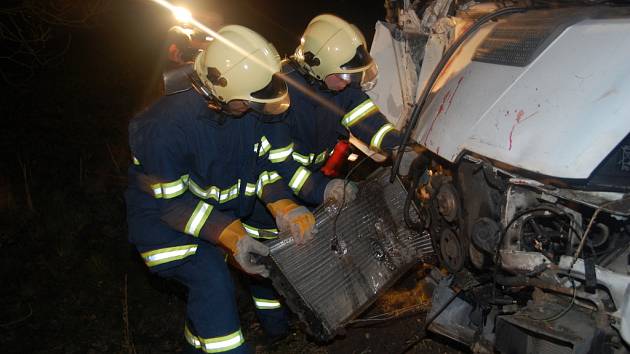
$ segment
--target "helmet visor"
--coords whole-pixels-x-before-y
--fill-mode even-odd
[[[277,73],[272,76],[270,83],[263,88],[249,95],[254,99],[249,101],[249,107],[254,110],[262,114],[275,115],[282,113],[288,109],[290,101],[286,82],[282,78],[280,74]]]
[[[351,70],[361,69],[370,65],[374,62],[371,56],[367,51],[365,45],[361,45],[357,47],[354,57],[347,62],[341,65],[341,69],[350,71]]]
[[[280,114],[284,112],[288,109],[290,104],[290,100],[289,96],[286,92],[282,97],[276,97],[276,100],[269,102],[263,102],[249,101],[248,106],[253,110],[266,115],[276,115]]]
[[[286,82],[282,79],[278,73],[273,74],[272,78],[268,85],[267,85],[261,89],[250,94],[252,98],[263,100],[268,100],[277,98],[281,97],[287,93],[287,86]]]
[[[334,74],[343,80],[349,82],[351,87],[359,88],[364,91],[368,91],[372,89],[376,84],[377,80],[378,70],[376,63],[373,63],[362,71],[351,73],[340,73]]]

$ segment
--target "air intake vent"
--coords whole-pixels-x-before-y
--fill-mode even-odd
[[[477,49],[472,60],[475,61],[503,65],[524,67],[528,65],[559,35],[569,26],[585,18],[583,14],[577,8],[551,11],[532,11],[528,13],[514,15],[496,25],[488,36]]]

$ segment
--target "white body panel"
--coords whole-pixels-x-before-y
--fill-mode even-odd
[[[494,24],[487,25],[465,43],[453,57],[436,84],[412,136],[416,141],[442,157],[452,162],[456,161],[463,151],[470,151],[507,164],[546,175],[564,178],[587,178],[599,164],[630,131],[630,20],[585,20],[566,29],[527,67],[507,66],[470,61],[476,48],[488,34]]]
[[[377,22],[375,28],[376,30],[370,52],[371,55],[378,65],[379,73],[377,83],[373,89],[366,92],[379,108],[380,112],[398,129],[402,127],[409,112],[414,99],[413,95],[417,79],[414,64],[409,62],[410,57],[397,54],[401,51],[401,44],[393,39],[390,30],[381,22]]]

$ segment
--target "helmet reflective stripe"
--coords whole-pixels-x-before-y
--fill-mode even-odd
[[[186,191],[189,179],[189,175],[182,175],[179,179],[172,182],[162,183],[158,183],[151,185],[155,198],[163,198],[167,199],[176,197],[182,194]]]
[[[264,299],[253,297],[254,302],[257,309],[265,310],[282,308],[281,307],[281,303],[277,300]]]
[[[271,150],[268,157],[271,162],[276,163],[282,162],[286,160],[292,153],[294,144],[292,142],[291,144],[285,147],[277,149]]]
[[[295,194],[298,194],[304,184],[308,178],[311,174],[311,172],[307,169],[303,167],[299,167],[293,176],[289,183],[289,187],[293,190]]]
[[[185,245],[181,246],[158,249],[142,253],[141,252],[141,256],[147,265],[150,267],[173,261],[182,259],[196,253],[197,245],[192,244],[190,245]]]
[[[205,223],[211,212],[212,212],[213,206],[202,201],[200,201],[191,215],[186,225],[184,232],[190,235],[197,237],[202,227]]]
[[[371,99],[368,99],[363,102],[357,106],[351,111],[344,116],[342,120],[342,125],[348,128],[357,123],[378,109]]]
[[[246,231],[250,236],[255,238],[272,239],[277,238],[278,230],[276,229],[265,229],[257,228],[247,224],[243,223],[243,226]]]
[[[257,184],[256,192],[259,197],[263,196],[262,195],[262,192],[265,185],[273,183],[280,179],[282,177],[275,171],[263,171],[259,176],[259,178]]]
[[[374,135],[371,140],[370,145],[371,148],[376,150],[380,150],[380,146],[382,142],[385,135],[390,131],[394,130],[394,126],[392,124],[388,123],[382,126]]]
[[[196,348],[208,353],[219,353],[234,349],[244,343],[244,338],[240,329],[240,328],[236,331],[225,336],[210,338],[204,338],[194,335],[186,324],[185,329],[185,337],[189,343]]]

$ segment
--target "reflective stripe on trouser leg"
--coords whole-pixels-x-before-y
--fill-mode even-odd
[[[278,300],[279,296],[268,279],[263,279],[252,277],[246,277],[249,289],[253,297],[256,309],[256,314],[263,329],[267,335],[274,336],[281,336],[287,334],[289,330],[289,323],[286,309]]]
[[[213,353],[248,353],[248,348],[241,333],[234,287],[228,267],[224,260],[224,253],[216,246],[206,243],[200,243],[193,258],[188,262],[158,274],[176,279],[188,288],[187,308],[188,328],[185,333],[187,341],[193,346],[204,352]]]
[[[189,244],[180,246],[157,249],[141,253],[141,256],[147,265],[147,266],[152,267],[163,264],[183,259],[191,255],[195,254],[198,246],[195,244]]]
[[[273,299],[265,299],[254,297],[253,296],[254,303],[256,308],[260,310],[266,310],[277,309],[281,307],[281,303],[277,300]]]
[[[236,331],[225,336],[210,338],[205,338],[195,335],[186,324],[184,334],[188,343],[196,348],[208,353],[219,353],[228,351],[236,348],[240,346],[244,343],[244,338],[241,330],[239,329]]]

